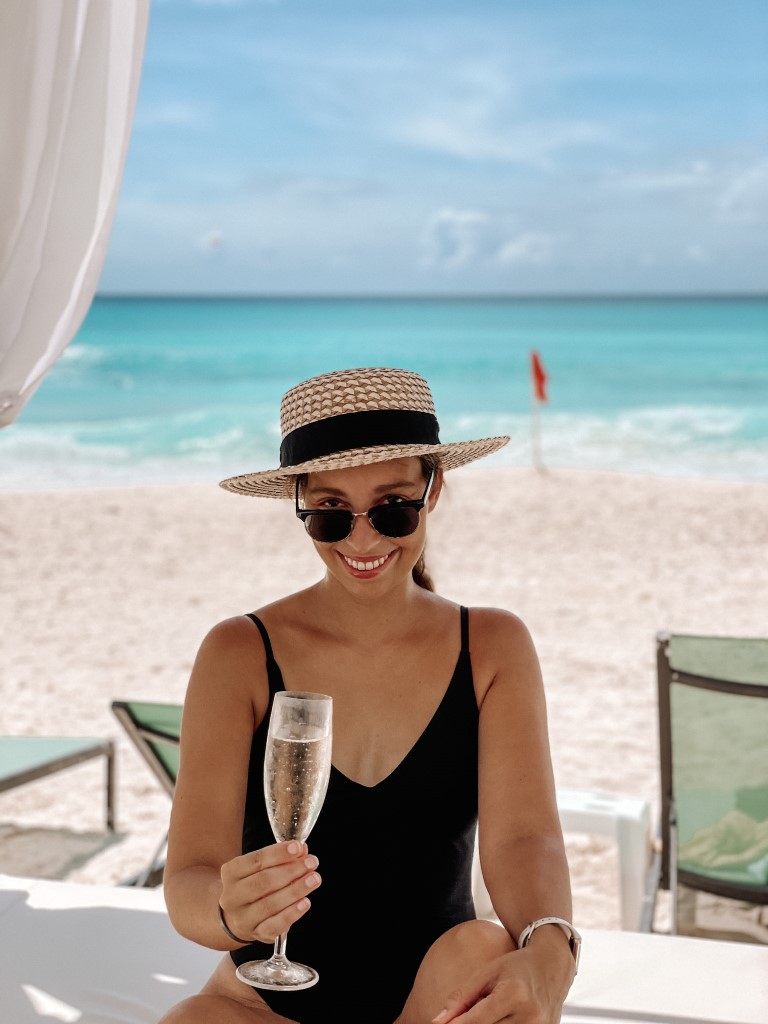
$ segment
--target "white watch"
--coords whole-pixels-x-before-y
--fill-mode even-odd
[[[559,926],[569,938],[569,945],[575,961],[576,973],[578,970],[582,940],[581,936],[571,923],[559,917],[545,917],[529,923],[521,933],[518,940],[518,948],[523,949],[527,946],[535,930],[543,925],[552,924]]]

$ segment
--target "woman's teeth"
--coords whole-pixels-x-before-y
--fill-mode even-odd
[[[343,556],[347,564],[359,571],[369,571],[379,567],[387,560],[388,556],[383,556],[377,559],[370,561],[362,561],[356,560]]]

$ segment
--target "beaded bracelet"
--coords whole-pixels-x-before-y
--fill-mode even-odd
[[[228,937],[239,944],[246,945],[250,944],[252,940],[246,940],[239,937],[232,932],[228,926],[225,920],[222,907],[219,902],[218,907],[218,917],[221,927]]]

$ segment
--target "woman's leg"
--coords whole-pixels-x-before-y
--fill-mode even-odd
[[[272,1011],[254,989],[237,979],[233,962],[227,954],[221,961],[199,995],[190,997],[175,1006],[164,1015],[159,1024],[296,1024],[290,1020]]]
[[[447,999],[457,986],[482,965],[516,948],[505,929],[499,925],[487,920],[476,920],[462,923],[449,930],[436,940],[425,955],[404,1008],[395,1024],[429,1024],[444,1006]]]

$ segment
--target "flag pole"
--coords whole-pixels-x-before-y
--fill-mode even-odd
[[[536,397],[532,394],[531,405],[531,431],[532,453],[532,459],[534,467],[540,472],[544,472],[544,468],[542,456],[541,445],[540,414]]]

